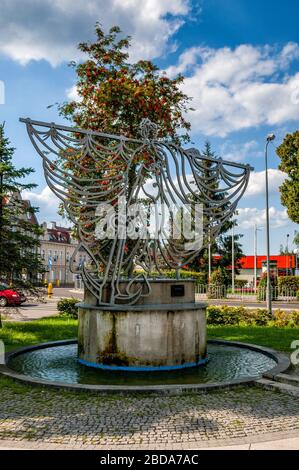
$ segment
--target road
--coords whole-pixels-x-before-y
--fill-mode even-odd
[[[83,294],[73,289],[61,288],[55,288],[53,295],[51,298],[46,297],[43,302],[33,303],[27,302],[20,307],[16,308],[12,307],[6,308],[5,315],[5,319],[9,321],[29,321],[47,317],[50,317],[58,314],[57,309],[57,303],[60,298],[67,297],[73,297],[79,300],[83,299]]]

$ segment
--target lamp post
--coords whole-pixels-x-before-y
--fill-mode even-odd
[[[290,260],[289,255],[289,234],[287,234],[286,237],[286,268],[285,272],[286,270],[286,275],[290,274],[289,273],[290,262],[288,261]]]
[[[235,246],[234,237],[234,224],[232,227],[232,292],[234,295],[235,287],[235,257],[234,250]]]
[[[210,234],[210,230],[209,228],[208,243],[208,279],[210,283],[211,275],[211,243]]]
[[[295,259],[295,276],[299,275],[297,274],[298,272],[298,257],[299,249],[297,248],[294,249]]]
[[[268,135],[266,139],[265,154],[265,174],[266,208],[266,236],[267,258],[267,292],[266,296],[268,313],[272,315],[272,300],[271,291],[270,268],[270,242],[269,219],[269,200],[268,177],[268,147],[269,143],[275,139],[275,135],[273,133]]]
[[[254,291],[256,294],[257,286],[257,232],[261,230],[261,229],[257,227],[257,224],[254,224]]]

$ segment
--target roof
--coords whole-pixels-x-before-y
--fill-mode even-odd
[[[47,229],[47,233],[49,234],[49,241],[60,243],[71,243],[71,237],[70,230],[66,228],[56,226],[56,229],[50,228]]]

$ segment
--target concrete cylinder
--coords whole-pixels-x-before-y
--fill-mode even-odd
[[[152,305],[119,306],[114,308],[95,306],[96,302],[89,296],[89,301],[79,305],[78,360],[84,365],[106,369],[114,369],[138,371],[155,370],[169,370],[195,366],[206,362],[206,308],[204,304],[186,303],[180,303]]]

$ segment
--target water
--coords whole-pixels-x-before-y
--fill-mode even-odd
[[[209,362],[201,366],[174,371],[136,372],[112,371],[105,371],[84,366],[77,362],[77,344],[72,344],[45,348],[21,354],[11,359],[8,365],[11,369],[28,376],[45,380],[64,382],[71,384],[116,385],[151,385],[174,384],[194,384],[231,381],[229,380],[258,376],[274,367],[277,363],[272,359],[261,353],[233,346],[213,344],[208,345]]]

